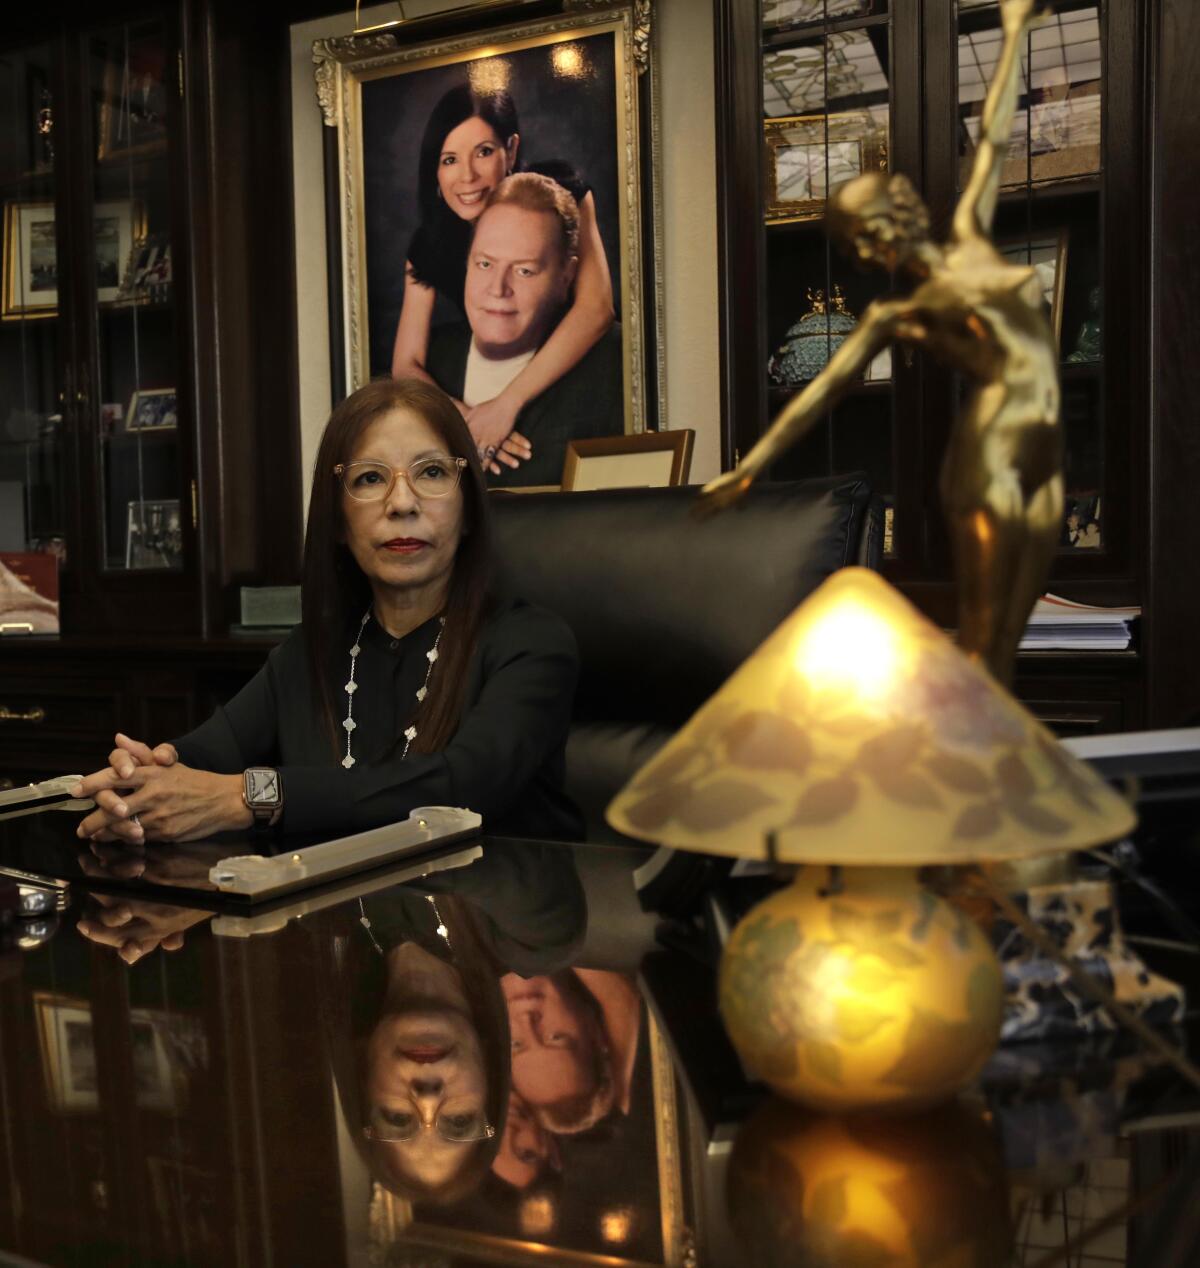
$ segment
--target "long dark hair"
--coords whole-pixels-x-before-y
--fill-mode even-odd
[[[466,458],[468,465],[462,474],[463,534],[456,554],[444,610],[445,624],[428,695],[413,720],[418,730],[412,751],[432,752],[444,748],[458,726],[465,696],[467,671],[481,626],[491,604],[492,534],[485,479],[473,440],[457,408],[440,389],[423,381],[380,379],[357,390],[335,408],[324,430],[314,466],[305,539],[302,587],[302,621],[315,709],[325,726],[335,756],[343,740],[337,720],[337,690],[346,673],[347,641],[371,600],[370,585],[345,544],[344,491],[333,467],[349,461],[362,434],[375,420],[397,409],[408,409],[425,420],[438,435],[449,455]]]
[[[463,275],[473,222],[464,221],[448,208],[440,196],[438,170],[443,144],[451,131],[470,118],[478,117],[491,127],[501,145],[506,147],[519,130],[517,111],[510,94],[505,89],[479,93],[467,82],[453,87],[443,95],[431,113],[422,138],[418,163],[418,201],[422,220],[409,249],[409,261],[416,281],[442,291],[461,306]]]

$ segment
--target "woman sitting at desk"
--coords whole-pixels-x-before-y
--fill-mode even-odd
[[[263,670],[227,705],[177,743],[153,748],[119,735],[108,767],[83,779],[80,793],[98,803],[77,830],[82,838],[133,842],[195,839],[260,823],[297,831],[343,835],[403,819],[416,807],[433,804],[463,805],[480,813],[489,831],[516,836],[579,838],[582,820],[562,790],[564,748],[578,668],[573,634],[557,616],[521,602],[496,600],[490,593],[491,537],[485,484],[474,443],[459,413],[442,391],[418,380],[372,382],[336,407],[323,434],[315,465],[305,544],[301,626],[271,653]]]

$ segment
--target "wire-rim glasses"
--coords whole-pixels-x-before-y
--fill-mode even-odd
[[[369,1123],[362,1128],[366,1138],[382,1142],[406,1142],[417,1138],[424,1126],[419,1115],[409,1110],[394,1111],[375,1106],[371,1108]],[[435,1131],[446,1141],[452,1143],[473,1143],[495,1137],[495,1130],[480,1113],[440,1114],[434,1120]]]
[[[469,464],[466,458],[435,455],[417,460],[405,468],[394,469],[379,461],[363,460],[337,465],[333,468],[333,474],[338,477],[347,496],[356,501],[371,502],[385,499],[391,494],[396,478],[403,475],[413,494],[420,498],[434,498],[448,496],[460,483],[462,470]]]

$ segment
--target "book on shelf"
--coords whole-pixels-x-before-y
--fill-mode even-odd
[[[1021,650],[1051,649],[1060,650],[1125,650],[1131,645],[1131,624],[1142,615],[1139,606],[1105,607],[1080,603],[1047,593],[1036,603],[1020,645]]]

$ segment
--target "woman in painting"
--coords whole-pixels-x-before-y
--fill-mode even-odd
[[[97,809],[79,824],[80,838],[132,842],[197,840],[222,831],[259,828],[339,836],[406,819],[420,805],[468,806],[482,815],[488,831],[526,838],[579,839],[583,825],[562,788],[566,744],[578,658],[570,628],[551,612],[492,594],[489,508],[482,470],[464,420],[444,392],[423,382],[380,380],[362,387],[333,410],[315,462],[305,547],[301,625],[268,657],[266,665],[243,690],[192,733],[155,749],[120,734],[107,768],[83,779],[78,795],[95,798]]]
[[[461,310],[472,227],[496,186],[519,167],[520,138],[516,108],[508,91],[477,92],[467,83],[448,90],[431,113],[420,147],[417,194],[422,219],[409,247],[403,302],[393,349],[392,377],[430,379],[426,362],[436,295],[441,294]],[[513,468],[530,455],[530,445],[513,427],[522,408],[576,365],[612,325],[614,318],[611,278],[597,224],[594,195],[566,163],[550,162],[528,168],[550,177],[568,189],[579,205],[579,262],[572,303],[555,330],[520,373],[497,396],[469,407],[458,401],[481,457],[497,475],[500,461]]]

